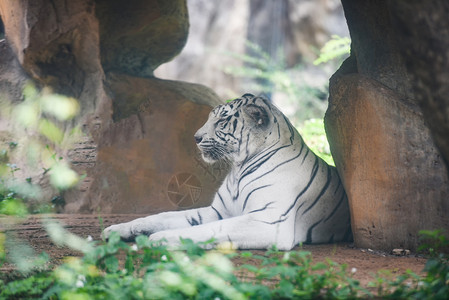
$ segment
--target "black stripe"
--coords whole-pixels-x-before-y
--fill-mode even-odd
[[[338,184],[334,192],[334,195],[337,194],[337,193],[339,189],[342,185],[341,180],[340,181],[339,179]]]
[[[310,227],[309,228],[307,232],[307,235],[305,243],[307,244],[311,244],[312,242],[312,230],[322,221],[320,220],[319,220]]]
[[[240,177],[239,179],[239,183],[247,176],[255,172],[261,166],[272,157],[276,154],[277,151],[270,151],[269,153],[264,155],[257,160],[251,164],[249,164],[247,168],[242,172]]]
[[[285,164],[286,164],[300,157],[300,156],[302,152],[303,147],[302,146],[301,150],[298,155],[277,165],[277,166],[261,175],[253,179],[245,185],[242,189],[242,190],[247,186],[257,180],[258,180],[263,177],[269,174],[274,171],[278,168]]]
[[[327,190],[331,182],[331,170],[329,166],[327,164],[327,180],[325,184],[320,193],[310,206],[303,211],[302,215],[306,214],[309,211],[317,204],[319,200],[324,194]]]
[[[290,132],[290,141],[292,145],[293,143],[295,132],[295,130],[288,120],[285,115],[283,117],[285,122],[286,122],[288,128]]]
[[[239,144],[238,150],[240,154],[241,148],[243,133],[244,128],[245,130],[245,122],[243,118],[242,117],[241,123],[242,121],[242,125],[240,131],[240,139],[238,140]]]
[[[224,219],[223,218],[222,216],[217,209],[216,209],[212,206],[210,207],[216,212],[219,219],[220,220]]]
[[[221,132],[216,132],[215,136],[220,140],[223,142],[226,142],[226,138],[225,140],[226,135],[225,135]]]
[[[249,193],[248,194],[243,204],[242,211],[244,211],[246,207],[247,203],[247,202],[249,198],[255,191],[271,186],[272,185],[263,185],[265,186],[261,186],[257,188],[256,188]]]
[[[275,202],[271,202],[267,203],[263,208],[258,209],[248,212],[248,214],[262,211],[266,210],[270,205],[274,203]]]
[[[238,121],[236,118],[233,122],[233,132],[231,133],[235,133],[237,127]]]
[[[235,135],[234,137],[233,133],[228,133],[225,135],[226,137],[229,136],[235,140],[236,140]]]
[[[305,188],[301,191],[295,199],[294,203],[292,204],[282,216],[286,216],[291,210],[295,205],[296,207],[297,202],[300,198],[308,189],[312,183],[313,182],[318,170],[318,159],[319,158],[315,157],[315,162],[313,167],[312,170],[311,176],[309,181]]]
[[[247,137],[245,148],[246,152],[246,157],[250,156],[249,155],[249,147],[248,147],[250,140],[250,132],[248,132]]]
[[[227,208],[222,197],[218,191],[217,194],[222,203],[224,208],[227,209]]]
[[[188,217],[186,217],[187,222],[192,226],[196,226],[200,224],[197,219],[196,219],[192,217],[191,216],[190,221]]]
[[[231,238],[229,234],[227,235],[228,241],[229,242],[232,244],[233,243]]]
[[[336,206],[332,211],[328,217],[323,221],[326,222],[331,218],[332,218],[337,211],[339,207],[343,202],[343,201],[346,197],[346,195],[343,191],[342,196]]]
[[[295,215],[296,216],[298,212],[306,202],[304,202],[300,204],[296,210]]]
[[[259,221],[266,224],[273,225],[279,223],[286,222],[284,221],[288,220],[288,217],[283,217],[285,218],[279,218],[279,220],[271,222],[261,221]]]
[[[352,230],[350,224],[350,218],[349,216],[348,224],[348,228],[343,238],[343,241],[351,242],[353,241],[353,237]]]
[[[303,159],[302,164],[303,164],[306,158],[310,152],[311,152],[309,148],[306,149],[307,151]]]
[[[279,151],[285,148],[290,147],[290,145],[285,145],[278,148],[272,150],[266,153],[259,157],[257,157],[257,160],[251,164],[249,164],[246,168],[241,174],[242,174],[240,178],[239,179],[239,183],[247,176],[253,173],[261,166],[270,159]]]
[[[232,191],[230,187],[230,178],[229,176],[226,182],[226,187],[228,194],[232,196],[233,197],[233,201],[236,201],[237,199],[237,197],[234,198],[232,195]],[[232,185],[231,186],[232,188]]]

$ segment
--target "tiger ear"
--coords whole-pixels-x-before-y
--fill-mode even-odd
[[[260,106],[254,105],[248,105],[244,107],[243,111],[246,116],[248,116],[251,121],[258,127],[262,128],[268,126],[269,122],[269,117],[267,112],[265,108]]]

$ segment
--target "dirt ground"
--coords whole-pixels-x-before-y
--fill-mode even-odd
[[[380,270],[388,270],[394,275],[398,275],[404,273],[408,268],[416,273],[420,273],[423,269],[426,259],[412,254],[407,256],[394,256],[390,254],[364,249],[355,248],[350,244],[333,244],[331,245],[304,245],[301,249],[312,252],[313,262],[323,261],[327,258],[340,264],[346,264],[349,270],[355,267],[356,271],[353,277],[358,280],[364,285],[373,280],[373,275]],[[21,222],[12,224],[8,218],[0,218],[0,232],[6,230],[14,232],[16,236],[28,243],[32,246],[37,253],[44,251],[51,257],[52,262],[56,263],[63,258],[67,256],[77,256],[81,254],[71,249],[56,246],[49,238],[46,231],[42,228],[41,221],[42,216],[31,216]],[[96,240],[100,239],[101,226],[106,227],[110,225],[131,220],[143,215],[103,215],[99,216],[91,215],[80,215],[76,214],[68,215],[61,214],[59,215],[52,215],[52,218],[58,220],[65,225],[66,229],[73,233],[85,238],[89,236]],[[0,273],[10,272],[14,267],[8,264],[4,264],[0,269]],[[238,259],[233,261],[238,266],[241,262]],[[262,255],[265,251],[254,251]]]

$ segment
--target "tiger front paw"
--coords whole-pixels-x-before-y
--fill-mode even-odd
[[[127,240],[131,240],[135,237],[132,231],[132,226],[129,224],[123,223],[125,224],[120,224],[112,225],[103,230],[102,234],[101,235],[103,239],[107,240],[111,234],[112,232],[116,232],[120,235],[121,239],[127,241]]]

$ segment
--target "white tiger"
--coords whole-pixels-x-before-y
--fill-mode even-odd
[[[299,243],[325,243],[351,240],[352,236],[350,225],[350,217],[347,198],[336,169],[328,165],[308,149],[299,134],[284,115],[272,104],[264,98],[246,94],[240,98],[219,106],[212,110],[206,123],[196,133],[194,137],[204,160],[210,164],[224,159],[231,164],[231,169],[215,196],[211,206],[183,211],[166,212],[108,227],[103,233],[106,238],[113,231],[118,232],[123,239],[130,239],[141,234],[149,235],[150,240],[160,240],[165,239],[168,244],[176,247],[180,242],[180,237],[198,242],[214,238],[216,244],[228,242],[241,249],[266,249],[275,244],[279,250],[289,250]]]

